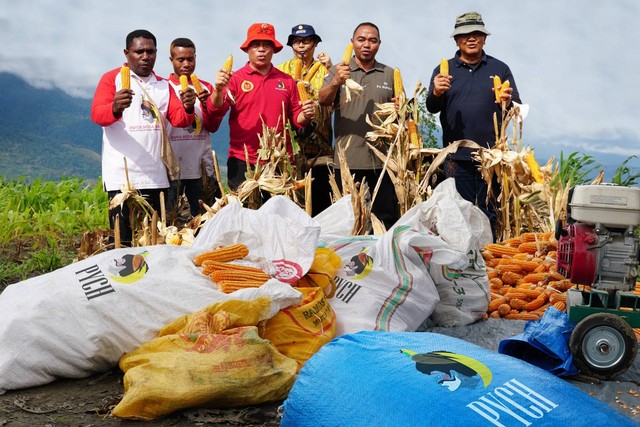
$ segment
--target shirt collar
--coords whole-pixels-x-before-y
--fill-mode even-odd
[[[372,68],[368,71],[364,72],[379,71],[383,71],[383,68],[381,63],[374,59],[374,64]],[[352,57],[350,63],[350,70],[352,71],[360,69],[360,70],[364,71],[356,62],[354,57]]]
[[[471,66],[461,60],[460,57],[460,50],[457,50],[454,57],[454,63],[456,67],[467,66]],[[487,62],[487,56],[483,49],[482,53],[481,60],[477,63],[472,66],[472,67],[476,67],[477,65],[481,63],[486,64]]]

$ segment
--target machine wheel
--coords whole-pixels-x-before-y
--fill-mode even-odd
[[[570,350],[573,354],[575,364],[583,374],[604,380],[611,379],[625,372],[635,360],[638,348],[638,342],[631,326],[619,316],[609,313],[596,313],[588,316],[578,323],[572,333],[569,343]]]

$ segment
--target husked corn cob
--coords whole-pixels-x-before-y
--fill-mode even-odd
[[[130,69],[127,65],[123,65],[125,66],[122,66],[120,71],[121,77],[121,88],[129,90],[130,88]]]
[[[234,264],[229,262],[223,262],[211,260],[205,260],[202,264],[203,268],[202,273],[206,275],[210,275],[213,271],[222,270],[229,270],[246,272],[261,273],[264,271],[256,267],[245,265]]]
[[[543,293],[531,301],[525,304],[523,308],[528,311],[532,311],[537,309],[541,307],[547,302],[548,298],[548,294],[544,293]]]
[[[560,301],[559,301],[555,303],[554,302],[553,307],[561,311],[566,311],[566,302]]]
[[[504,284],[508,285],[512,285],[517,283],[518,281],[522,280],[523,276],[513,272],[507,271],[503,273],[501,278]]]
[[[300,96],[300,100],[303,102],[309,99],[310,99],[309,93],[307,92],[306,83],[302,81],[298,81],[297,84],[298,91]]]
[[[488,311],[494,311],[498,309],[498,307],[502,304],[506,304],[507,302],[506,298],[502,297],[497,297],[499,298],[492,299],[489,304],[488,307]]]
[[[401,73],[399,69],[400,68],[394,68],[394,94],[396,98],[400,96],[400,94],[404,94],[404,88]]]
[[[198,78],[195,74],[191,74],[190,78],[196,92],[196,94],[198,94],[202,92],[203,88]]]
[[[550,275],[547,273],[531,273],[524,276],[523,281],[529,283],[538,283],[542,281],[546,283],[550,280]]]
[[[229,270],[225,269],[223,270],[216,270],[211,273],[211,277],[215,282],[226,281],[234,281],[239,282],[250,281],[260,281],[263,283],[271,278],[265,273],[261,271],[257,272],[252,272],[236,270]]]
[[[222,69],[227,72],[231,72],[233,67],[233,56],[231,53],[223,65]]]
[[[540,319],[540,317],[537,313],[531,312],[521,312],[517,313],[511,313],[504,316],[503,317],[507,319],[518,320],[535,320],[533,321]]]
[[[543,242],[526,242],[522,244],[518,247],[518,251],[532,254],[536,254],[538,251],[542,252],[543,246]]]
[[[179,78],[181,86],[181,89],[183,92],[187,90],[189,86],[188,83],[188,77],[185,75],[181,75]]]
[[[196,266],[201,266],[205,260],[209,260],[225,262],[231,261],[243,258],[247,256],[249,252],[247,246],[243,244],[235,244],[233,245],[225,246],[212,250],[201,253],[194,258],[194,262]]]
[[[504,316],[510,313],[511,311],[511,306],[508,304],[505,303],[498,306],[497,310],[500,315],[500,316]]]
[[[241,282],[231,281],[221,281],[216,283],[218,290],[224,293],[230,293],[241,289],[250,288],[256,288],[261,286],[265,282],[251,281],[245,281]]]
[[[566,302],[567,298],[567,293],[553,292],[549,295],[549,301],[553,304],[557,302]]]
[[[315,75],[322,64],[320,61],[316,61],[307,72],[304,77],[304,81],[309,82]]]
[[[449,76],[449,67],[448,60],[444,58],[443,58],[440,63],[440,69],[439,73],[444,76]]]
[[[500,256],[507,255],[512,256],[520,252],[517,248],[507,246],[494,243],[491,243],[486,245],[485,249],[489,251],[493,256]]]
[[[514,258],[503,258],[499,261],[498,266],[500,267],[504,265],[515,265],[519,266],[522,270],[530,272],[534,271],[539,265],[539,263],[534,261],[527,261],[513,257]]]
[[[351,58],[353,51],[353,47],[352,43],[349,43],[345,49],[343,56],[343,61],[345,64],[349,64],[351,60]]]
[[[421,148],[419,147],[421,146],[418,135],[417,128],[415,121],[410,119],[407,123],[408,128],[408,132],[410,144],[413,147]]]
[[[292,76],[296,81],[301,79],[302,73],[302,62],[299,58],[294,58],[292,63],[293,67],[292,72]]]
[[[496,102],[500,103],[501,101],[501,92],[502,84],[501,80],[499,76],[495,75],[493,78],[493,83],[494,91]]]

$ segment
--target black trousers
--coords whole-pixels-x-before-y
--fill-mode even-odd
[[[109,219],[110,227],[113,231],[115,228],[115,222],[118,221],[119,225],[121,245],[124,246],[131,246],[133,238],[130,219],[130,211],[129,200],[126,200],[122,206],[119,205],[114,208],[109,210]],[[161,213],[160,204],[160,193],[163,192],[166,196],[168,193],[168,188],[162,189],[146,189],[138,190],[139,192],[156,212]],[[109,202],[121,191],[108,191]],[[114,243],[113,242],[110,238],[110,243]]]
[[[372,206],[372,211],[384,224],[387,230],[399,219],[399,208],[398,201],[393,183],[387,173],[385,173],[382,182]],[[364,177],[371,194],[373,197],[373,192],[382,171],[383,170],[356,170],[350,169],[351,174],[355,176],[355,181],[360,183]],[[338,186],[342,191],[341,184],[341,180],[337,179]],[[336,169],[336,177],[340,177],[340,171]]]

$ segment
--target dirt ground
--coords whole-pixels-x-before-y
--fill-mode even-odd
[[[130,426],[243,426],[266,427],[279,425],[278,408],[282,402],[277,402],[261,406],[222,410],[214,409],[190,409],[153,421],[121,420],[110,416],[109,412],[120,400],[123,394],[122,372],[116,369],[109,372],[78,380],[60,380],[43,386],[8,392],[0,396],[0,427],[69,426],[87,427]]]

